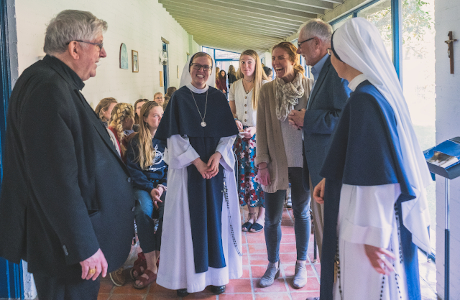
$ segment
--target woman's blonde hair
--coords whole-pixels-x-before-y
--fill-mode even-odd
[[[98,104],[95,109],[95,111],[99,118],[104,122],[108,122],[111,120],[107,120],[104,116],[104,112],[106,112],[110,105],[110,104],[115,103],[117,103],[117,101],[115,98],[111,97],[106,97],[108,98],[103,98]]]
[[[293,63],[294,63],[294,70],[295,74],[300,73],[301,73],[304,78],[305,71],[304,69],[300,64],[300,56],[297,52],[297,47],[293,44],[289,42],[282,42],[272,47],[272,51],[277,48],[279,48],[283,49],[287,52],[289,56],[289,60]]]
[[[259,57],[256,51],[248,49],[241,53],[240,58],[240,62],[244,55],[250,56],[254,59],[255,63],[254,76],[254,81],[253,79],[254,84],[252,96],[252,105],[253,109],[257,109],[258,102],[260,89],[261,89],[263,79],[264,80],[268,80],[267,76],[263,70],[261,62]],[[242,79],[243,80],[244,80],[244,76],[241,70],[241,68],[239,68],[237,73],[237,77]]]
[[[140,115],[140,119],[138,137],[139,145],[138,143],[139,153],[139,157],[135,160],[139,162],[140,167],[144,170],[153,164],[155,155],[155,149],[153,148],[152,141],[153,136],[152,135],[148,123],[143,119],[149,116],[150,110],[155,107],[160,106],[157,102],[153,101],[145,102],[141,108]]]
[[[228,70],[228,74],[234,75],[236,77],[237,75],[235,69],[236,68],[232,65],[230,65]]]
[[[113,109],[111,115],[111,120],[109,126],[115,129],[119,143],[120,143],[121,152],[124,154],[127,149],[122,145],[122,141],[125,135],[123,128],[123,121],[129,118],[134,118],[134,109],[132,105],[127,103],[118,103]]]
[[[139,124],[139,116],[137,115],[136,108],[138,103],[143,102],[147,102],[150,100],[146,99],[139,99],[134,103],[134,107],[133,105],[135,112],[134,123],[137,124]]]

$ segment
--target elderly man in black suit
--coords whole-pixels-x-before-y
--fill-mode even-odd
[[[290,123],[302,129],[304,141],[304,184],[307,189],[311,184],[311,191],[321,181],[320,172],[333,133],[350,93],[347,81],[340,78],[331,63],[328,53],[331,44],[332,26],[319,19],[311,20],[300,30],[297,53],[304,57],[307,65],[311,66],[312,73],[314,78],[314,85],[306,109],[291,112],[289,116]],[[313,201],[311,205],[313,213],[314,228],[320,255],[322,250],[323,224],[323,206]]]
[[[107,56],[103,44],[103,33],[107,28],[107,23],[88,12],[67,10],[58,14],[47,27],[44,48],[46,56],[25,70],[16,83],[10,98],[7,121],[6,154],[4,158],[4,174],[0,204],[0,256],[17,263],[22,259],[28,262],[28,270],[34,275],[39,299],[97,299],[99,287],[99,274],[103,276],[122,265],[129,253],[133,232],[133,216],[134,198],[129,174],[110,139],[106,129],[81,93],[85,80],[95,76],[98,61]]]

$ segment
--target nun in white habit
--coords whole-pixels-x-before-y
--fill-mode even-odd
[[[167,141],[167,148],[165,152],[165,160],[169,167],[168,178],[168,194],[165,202],[161,254],[157,283],[165,288],[178,290],[178,296],[185,296],[189,293],[199,292],[210,286],[211,291],[216,294],[223,293],[229,280],[242,277],[242,258],[240,216],[234,170],[235,163],[232,148],[234,140],[238,132],[225,95],[213,87],[215,78],[213,59],[203,51],[194,54],[184,68],[181,80],[181,86],[173,95],[169,102],[155,137]]]
[[[418,267],[417,246],[429,253],[430,245],[428,233],[429,219],[425,189],[431,180],[427,166],[413,129],[399,80],[376,27],[363,18],[353,18],[345,23],[333,34],[330,52],[332,64],[340,77],[348,80],[352,93],[344,109],[320,175],[325,178],[314,190],[314,199],[319,202],[324,201],[325,222],[322,259],[321,300],[344,299],[421,299]]]

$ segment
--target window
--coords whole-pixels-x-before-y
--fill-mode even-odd
[[[353,15],[351,14],[347,16],[346,17],[341,19],[334,23],[332,25],[334,31],[338,28],[344,23],[348,20],[352,18]]]
[[[435,46],[434,15],[434,0],[426,0],[422,1],[412,0],[404,0],[402,3],[402,28],[401,32],[402,36],[402,72],[401,76],[403,85],[403,91],[411,116],[412,123],[420,145],[423,150],[427,149],[436,144],[435,133]],[[432,183],[427,189],[427,197],[431,220],[430,233],[433,252],[435,248],[436,222],[436,184]]]
[[[238,53],[225,51],[216,49],[215,52],[215,59],[218,60],[222,59],[229,60],[239,60],[240,54]]]
[[[391,13],[391,0],[382,0],[368,6],[358,12],[357,15],[358,17],[362,17],[366,19],[372,23],[378,28],[380,32],[386,48],[387,52],[391,58],[393,57],[392,40],[393,36],[392,32]]]

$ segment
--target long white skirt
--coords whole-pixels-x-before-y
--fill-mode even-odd
[[[209,285],[219,286],[228,284],[230,279],[242,277],[242,258],[238,253],[242,253],[240,215],[236,185],[233,169],[234,161],[230,146],[230,151],[219,151],[222,155],[221,163],[224,167],[227,188],[229,209],[224,195],[222,209],[222,242],[226,266],[222,268],[210,268],[205,273],[195,273],[195,269],[188,196],[187,183],[187,168],[175,168],[174,159],[166,158],[170,163],[170,168],[168,172],[168,190],[165,202],[160,264],[158,274],[157,283],[166,288],[175,290],[186,288],[189,293],[202,291]],[[168,139],[168,156],[182,159],[188,155],[184,152],[180,153],[175,153],[176,148],[172,147]],[[231,140],[227,143],[231,146]],[[230,231],[233,227],[233,235]],[[194,159],[192,157],[186,160]]]
[[[400,193],[399,184],[390,184],[378,186],[353,186],[343,184],[341,192],[340,205],[338,222],[339,242],[340,275],[334,285],[334,300],[380,299],[385,300],[408,300],[407,279],[403,262],[403,258],[400,254],[401,246],[399,235],[399,226],[395,215],[394,204]],[[391,261],[395,270],[388,276],[379,274],[371,265],[365,253],[364,244],[385,248],[395,255],[396,259]]]

